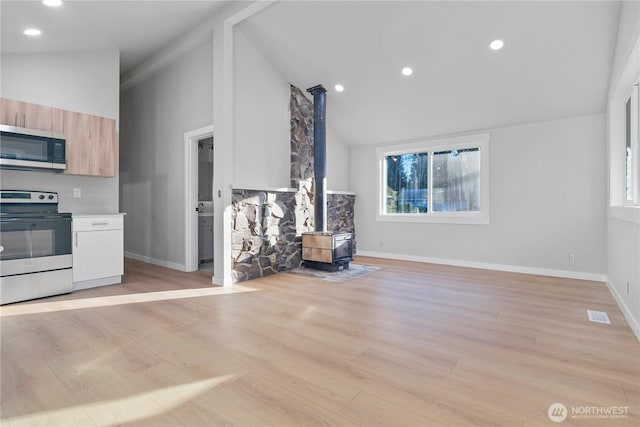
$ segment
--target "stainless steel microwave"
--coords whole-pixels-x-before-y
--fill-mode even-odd
[[[36,170],[48,170],[60,172],[66,170],[66,151],[64,135],[57,133],[23,128],[5,125],[0,125],[0,167],[6,168]]]

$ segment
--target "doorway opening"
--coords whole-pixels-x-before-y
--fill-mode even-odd
[[[198,165],[197,169],[198,179],[198,236],[198,270],[207,271],[213,274],[213,166],[213,136],[198,141]]]
[[[213,260],[213,164],[215,149],[213,126],[208,126],[185,133],[185,250],[185,271],[190,272],[200,270],[213,274],[214,269]]]

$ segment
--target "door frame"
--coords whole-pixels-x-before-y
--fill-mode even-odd
[[[195,211],[198,201],[198,141],[214,136],[214,125],[204,127],[184,133],[184,152],[185,178],[184,183],[185,205],[185,272],[198,271],[198,217]],[[215,155],[215,138],[214,140],[214,157]]]

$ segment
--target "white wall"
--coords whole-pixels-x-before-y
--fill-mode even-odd
[[[614,54],[610,86],[612,89],[619,80],[640,33],[640,1],[623,1],[620,10],[620,16],[618,26],[618,31]]]
[[[78,112],[111,118],[118,120],[119,104],[119,51],[98,51],[94,52],[50,54],[3,54],[1,60],[0,93],[2,97],[55,107]]]
[[[100,51],[95,52],[48,54],[2,54],[0,61],[0,96],[13,99],[111,118],[119,121],[119,51]],[[118,213],[118,177],[108,178],[78,176],[41,172],[4,170],[0,171],[2,189],[21,189],[54,191],[59,193],[60,211],[82,214],[87,213]],[[82,198],[72,198],[73,188],[82,188]]]
[[[640,2],[624,1],[621,8],[619,28],[613,66],[608,109],[609,129],[608,154],[607,158],[609,189],[609,199],[605,202],[609,213],[607,226],[608,236],[607,246],[609,287],[639,340],[640,338],[640,215],[637,208],[623,208],[618,206],[621,202],[624,185],[624,157],[623,104],[640,67],[637,62],[631,63],[630,57],[633,49],[640,41]],[[629,63],[631,67],[624,76],[625,68]],[[629,72],[634,67],[633,71]]]
[[[213,120],[213,42],[210,40],[122,95],[121,112],[120,172],[121,209],[128,213],[125,221],[125,251],[130,253],[164,262],[181,269],[185,262],[184,209],[184,132],[211,125]]]
[[[290,187],[290,90],[289,83],[279,71],[264,57],[239,29],[235,29],[234,38],[235,52],[235,101],[234,188]],[[349,148],[327,123],[327,173],[329,190],[350,191]]]
[[[289,83],[262,55],[240,30],[236,29],[234,34],[235,56],[235,113],[234,174],[233,187],[240,188],[290,187],[290,146]]]
[[[350,148],[341,137],[336,134],[327,123],[326,136],[327,140],[326,144],[327,174],[327,189],[334,191],[352,191],[351,186],[351,175],[350,152]]]
[[[480,263],[511,267],[520,271],[550,270],[580,277],[595,275],[602,278],[606,272],[605,167],[602,160],[605,153],[605,136],[604,115],[595,115],[575,118],[490,129],[490,207],[491,223],[487,225],[468,225],[376,222],[377,180],[376,147],[353,147],[351,151],[352,186],[357,195],[356,223],[359,253],[380,253],[417,259],[437,259],[445,261]],[[575,263],[570,263],[569,254],[575,254]]]
[[[640,245],[640,224],[609,217],[608,225],[608,272],[609,284],[615,297],[620,300],[618,302],[639,339],[640,339]],[[627,293],[627,283],[629,283],[629,290]]]

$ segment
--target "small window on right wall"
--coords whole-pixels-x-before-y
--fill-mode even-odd
[[[640,197],[640,175],[639,170],[640,164],[640,148],[638,138],[640,131],[640,110],[638,107],[638,84],[633,86],[631,93],[625,102],[625,166],[624,170],[625,176],[625,204],[630,205],[636,205],[640,204],[639,195]]]

